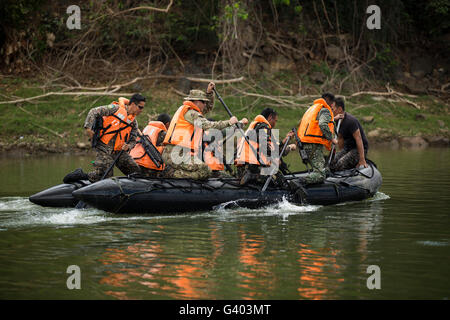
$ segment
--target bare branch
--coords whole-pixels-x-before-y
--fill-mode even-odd
[[[9,101],[0,101],[0,104],[12,104],[31,101],[34,100],[49,96],[84,96],[110,96],[108,95],[115,96],[130,96],[133,94],[131,93],[126,93],[104,92],[49,92],[44,94],[27,98],[25,98]]]
[[[129,9],[118,12],[113,15],[116,15],[128,12],[142,10],[147,10],[161,12],[167,13],[170,9],[173,4],[173,0],[170,0],[170,1],[167,7],[163,9],[161,8],[152,7],[148,6],[142,6]]]

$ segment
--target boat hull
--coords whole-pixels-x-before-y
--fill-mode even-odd
[[[90,185],[90,182],[85,180],[77,182],[68,184],[63,184],[57,185],[32,195],[29,197],[29,201],[36,204],[47,207],[75,207],[78,201],[73,195],[72,192],[80,188]]]
[[[372,196],[376,193],[382,182],[381,174],[373,163],[369,163],[369,167],[361,170],[353,170],[338,172],[327,178],[324,183],[305,187],[301,193],[291,187],[280,188],[275,186],[271,183],[265,192],[261,192],[262,185],[252,185],[240,186],[238,180],[233,178],[214,178],[203,181],[184,179],[158,179],[119,177],[102,180],[92,184],[87,181],[80,181],[75,183],[58,185],[33,195],[29,198],[31,202],[44,206],[57,207],[74,207],[80,200],[92,207],[115,213],[176,213],[198,211],[206,211],[221,207],[225,208],[236,207],[256,208],[266,206],[283,200],[283,198],[293,203],[306,203],[314,205],[329,205],[343,202],[364,200]],[[288,182],[296,181],[299,177],[304,177],[308,172],[300,172],[285,176]]]
[[[381,175],[373,164],[368,168],[358,171],[347,171],[338,173],[326,179],[325,183],[308,186],[301,195],[290,188],[279,188],[270,185],[266,192],[261,192],[261,185],[240,186],[237,179],[210,179],[206,181],[198,181],[183,179],[137,179],[122,177],[107,179],[79,189],[72,193],[75,197],[93,207],[110,212],[119,213],[153,213],[198,211],[211,210],[219,207],[229,207],[236,206],[250,208],[256,208],[279,202],[284,198],[291,202],[300,204],[305,203],[316,205],[329,205],[343,202],[364,200],[374,195],[377,191],[382,182]],[[285,176],[288,181],[295,180],[299,177],[303,177],[308,173],[304,172]]]

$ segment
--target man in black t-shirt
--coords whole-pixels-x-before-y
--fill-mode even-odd
[[[330,165],[330,170],[334,171],[338,171],[362,167],[360,166],[367,167],[366,159],[368,148],[368,142],[363,129],[358,120],[353,116],[345,111],[345,106],[344,101],[340,98],[336,98],[333,110],[335,122],[341,119],[340,129],[338,133],[340,142],[343,140],[343,146],[339,146],[344,149],[337,153]]]

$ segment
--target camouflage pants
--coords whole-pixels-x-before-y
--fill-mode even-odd
[[[312,165],[312,173],[311,173],[305,177],[305,182],[308,184],[312,184],[321,183],[325,180],[326,176],[325,158],[323,152],[323,145],[319,144],[309,143],[304,143],[304,148],[308,155],[310,162],[311,167]]]
[[[178,178],[187,178],[197,180],[203,180],[211,177],[212,173],[211,169],[204,163],[193,155],[192,155],[186,149],[171,145],[168,145],[164,150],[162,156],[164,163],[168,166],[167,173],[167,177]]]
[[[330,165],[330,170],[333,171],[341,171],[355,168],[357,165],[359,161],[359,154],[357,149],[352,149],[349,151],[343,150],[337,153],[332,161]],[[367,151],[365,149],[365,156],[367,155]]]
[[[108,146],[103,145],[98,145],[96,148],[96,158],[93,164],[94,170],[88,173],[88,178],[91,182],[95,182],[100,180],[106,171],[109,167],[114,161],[120,151],[113,151],[113,149]],[[120,170],[123,174],[128,175],[134,173],[140,173],[140,168],[133,159],[127,152],[123,152],[115,164]],[[113,176],[113,169],[107,174],[106,178]]]
[[[164,171],[154,170],[141,166],[139,166],[141,171],[142,176],[150,178],[155,178],[159,177],[160,173]]]

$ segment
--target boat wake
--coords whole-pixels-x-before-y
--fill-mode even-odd
[[[233,201],[225,203],[219,205],[214,208],[215,212],[219,213],[223,215],[230,215],[237,216],[235,215],[256,216],[280,216],[286,218],[291,215],[308,214],[317,210],[323,206],[317,205],[301,205],[290,203],[284,196],[282,201],[268,206],[257,209],[252,209],[240,207],[238,201]]]
[[[71,226],[95,224],[120,220],[138,220],[149,219],[149,216],[121,216],[113,215],[97,209],[80,210],[72,208],[60,208],[42,207],[31,203],[28,198],[16,197],[8,197],[4,198],[0,198],[0,231],[4,231],[11,228],[18,228],[40,226],[70,227]]]
[[[390,199],[390,196],[381,192],[378,191],[372,198],[368,199],[368,201],[377,201]]]

